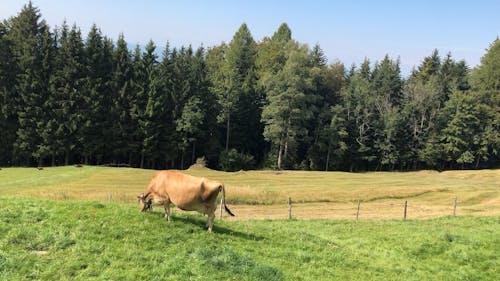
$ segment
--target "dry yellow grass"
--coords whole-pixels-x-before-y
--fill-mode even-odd
[[[458,171],[449,171],[440,173],[433,171],[405,172],[381,172],[359,173],[295,171],[285,171],[278,173],[274,171],[243,171],[230,173],[204,169],[191,169],[183,172],[197,176],[203,176],[219,180],[225,183],[227,190],[227,199],[238,216],[234,219],[269,218],[282,218],[287,217],[286,201],[289,196],[293,199],[293,217],[298,218],[353,218],[356,214],[357,199],[361,200],[360,219],[375,219],[402,218],[404,200],[409,201],[408,218],[428,218],[446,215],[451,215],[453,198],[457,195],[458,201],[457,215],[469,214],[478,215],[500,215],[500,170]],[[42,171],[26,168],[5,168],[0,171],[0,196],[17,197],[32,197],[62,200],[94,200],[127,203],[135,203],[137,194],[142,191],[156,171],[124,168],[110,168],[86,166],[82,168],[68,167],[46,168]]]

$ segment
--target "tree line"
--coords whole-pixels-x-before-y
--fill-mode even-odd
[[[293,39],[291,30],[285,23],[270,37],[255,42],[246,24],[242,24],[230,42],[208,48],[187,46],[172,48],[167,42],[161,53],[153,41],[130,51],[122,33],[115,43],[94,24],[84,39],[78,26],[62,25],[51,30],[31,1],[18,14],[0,23],[0,166],[14,166],[88,164],[122,164],[144,168],[186,168],[202,156],[209,167],[227,170],[252,169],[256,168],[354,171],[389,170],[490,168],[499,166],[500,133],[500,42],[497,38],[490,46],[477,68],[470,69],[464,61],[455,61],[450,54],[442,57],[436,50],[423,60],[406,79],[402,78],[399,60],[386,56],[380,61],[373,63],[366,59],[361,65],[346,67],[340,62],[329,63],[319,45],[310,47]]]

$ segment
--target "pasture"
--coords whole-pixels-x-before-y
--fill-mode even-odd
[[[213,234],[204,230],[205,217],[177,212],[168,225],[160,212],[142,213],[124,204],[74,201],[59,201],[40,199],[2,199],[0,202],[0,280],[495,280],[500,266],[500,219],[496,217],[447,217],[425,220],[387,220],[383,221],[365,220],[356,222],[352,220],[280,220],[216,221]]]
[[[405,172],[381,172],[359,173],[301,171],[243,171],[230,173],[201,168],[194,168],[184,172],[197,176],[204,176],[222,181],[227,186],[227,204],[236,204],[235,210],[238,215],[233,220],[250,219],[270,219],[287,217],[287,198],[291,196],[293,203],[293,218],[355,218],[358,199],[361,200],[360,219],[396,219],[402,217],[404,200],[409,201],[408,218],[430,218],[451,215],[453,200],[457,196],[457,215],[500,215],[500,170],[456,171],[437,172],[433,171]],[[84,166],[83,168],[69,167],[46,168],[40,171],[33,168],[5,168],[0,171],[0,196],[8,197],[43,198],[55,200],[76,200],[109,201],[128,204],[136,203],[136,196],[141,193],[155,172],[151,170]]]
[[[166,224],[160,207],[149,213],[139,213],[135,196],[142,191],[155,171],[123,168],[85,167],[81,168],[71,167],[46,168],[40,171],[33,168],[3,168],[0,172],[0,280],[496,280],[500,266],[500,233],[500,170],[435,172],[429,171],[402,173],[358,173],[286,171],[279,173],[272,171],[244,171],[228,173],[204,169],[190,169],[186,173],[218,179],[226,184],[228,204],[237,217],[215,221],[213,233],[207,233],[204,228],[206,217],[174,209],[172,222]],[[409,200],[409,220],[402,222],[400,206],[403,200]],[[294,220],[283,220],[287,215],[286,198],[293,197]],[[453,196],[458,196],[457,218],[450,216]],[[356,201],[362,200],[360,221],[354,220]]]

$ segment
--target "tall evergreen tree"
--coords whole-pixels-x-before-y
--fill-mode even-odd
[[[2,132],[2,136],[0,139],[0,165],[12,165],[14,143],[16,139],[16,133],[18,126],[18,116],[17,116],[19,101],[16,97],[15,92],[15,86],[17,71],[17,66],[15,58],[13,55],[13,43],[8,33],[10,32],[9,21],[0,22],[0,131]]]
[[[188,48],[182,46],[179,50],[174,49],[172,53],[172,85],[171,89],[172,107],[172,120],[171,134],[175,134],[175,138],[170,141],[175,144],[174,150],[178,159],[180,159],[179,166],[183,168],[185,160],[186,151],[190,143],[188,139],[189,130],[192,128],[191,125],[195,126],[192,122],[197,123],[199,118],[199,114],[190,115],[189,112],[185,111],[194,90],[193,75],[193,65],[192,63],[193,51],[190,45]],[[194,104],[190,104],[188,108],[198,111]]]
[[[418,68],[418,69],[417,73],[416,71],[413,76],[424,81],[428,80],[433,76],[438,74],[440,69],[441,63],[441,58],[439,57],[439,53],[437,49],[435,49],[431,55],[427,57],[425,57],[422,63]]]
[[[479,67],[473,71],[472,78],[472,90],[474,93],[474,101],[479,102],[480,118],[480,144],[477,152],[475,155],[475,167],[478,168],[481,162],[486,163],[494,167],[498,167],[500,160],[500,40],[497,38],[489,47],[486,54],[481,59],[481,63]]]
[[[112,42],[104,36],[95,24],[90,29],[85,45],[85,72],[86,76],[85,85],[85,121],[81,139],[83,146],[83,154],[85,163],[91,161],[96,164],[101,164],[109,152],[108,150],[111,136],[108,132],[112,118],[109,114],[111,106],[111,101],[110,94],[111,90],[112,58],[111,56],[113,48]]]
[[[255,83],[255,74],[254,70],[256,51],[256,46],[253,38],[250,33],[246,24],[242,24],[238,31],[234,35],[225,52],[225,60],[221,70],[224,74],[222,89],[216,92],[219,103],[221,106],[221,111],[219,117],[219,121],[225,124],[226,131],[225,150],[228,151],[230,144],[230,137],[232,128],[238,132],[246,129],[237,127],[243,124],[237,124],[234,127],[231,120],[242,112],[236,112],[249,107],[255,111],[259,107],[251,104],[256,100],[254,87]],[[242,100],[245,106],[242,106]],[[254,120],[245,120],[247,122]]]
[[[18,69],[16,77],[15,93],[19,98],[18,117],[19,125],[17,132],[17,138],[14,148],[14,152],[18,163],[31,164],[35,157],[40,165],[46,153],[45,147],[40,136],[47,118],[46,114],[45,101],[48,95],[48,81],[47,77],[50,75],[51,37],[47,24],[42,20],[38,9],[29,2],[21,11],[18,15],[10,20],[11,27],[8,36],[8,40],[12,42],[12,54],[16,61]]]
[[[55,61],[54,74],[51,81],[51,96],[49,100],[51,107],[52,118],[47,124],[50,133],[44,136],[46,142],[51,144],[52,164],[55,164],[55,157],[59,155],[64,155],[64,164],[68,165],[72,154],[82,149],[78,137],[80,133],[79,131],[83,124],[84,117],[82,111],[84,104],[84,98],[82,94],[84,85],[85,74],[84,65],[84,48],[80,30],[74,24],[70,31],[65,23],[60,31],[59,45]]]
[[[327,60],[320,47],[316,44],[311,51],[311,71],[313,82],[313,92],[310,96],[310,102],[314,105],[310,108],[314,116],[308,126],[309,137],[302,142],[302,146],[307,152],[306,158],[308,159],[307,167],[311,169],[325,169],[332,164],[330,160],[329,149],[338,144],[332,143],[332,139],[338,136],[332,129],[332,122],[334,111],[331,109],[340,102],[340,92],[345,83],[344,72],[344,64],[337,62],[329,66],[326,65]],[[334,126],[339,125],[335,122]]]
[[[390,169],[394,169],[395,165],[400,161],[398,139],[401,135],[400,131],[402,125],[399,107],[402,96],[402,83],[399,65],[399,61],[392,61],[387,54],[383,60],[375,65],[372,75],[371,83],[372,91],[374,96],[375,116],[376,116],[374,121],[375,147],[378,153],[378,168],[385,166],[390,165]]]
[[[155,52],[156,47],[153,41],[149,41],[144,52],[141,57],[140,70],[143,80],[139,80],[140,85],[137,100],[145,100],[139,102],[140,104],[134,110],[139,122],[139,128],[142,132],[141,157],[140,166],[144,167],[144,161],[146,157],[148,162],[148,167],[155,167],[158,158],[155,152],[159,149],[161,128],[162,125],[166,101],[165,95],[162,95],[160,89],[161,85],[158,73],[158,65],[157,56]]]
[[[343,99],[344,105],[347,111],[347,124],[349,136],[349,149],[348,149],[350,164],[349,170],[368,169],[373,163],[377,157],[374,145],[374,126],[376,118],[375,97],[372,93],[371,80],[370,82],[371,73],[369,60],[365,60],[358,70],[349,78],[350,82],[343,92]]]
[[[116,44],[116,48],[113,53],[113,72],[111,89],[112,105],[111,111],[115,122],[111,122],[111,131],[113,135],[112,148],[113,162],[121,161],[125,161],[130,165],[132,164],[133,138],[135,128],[133,126],[131,114],[133,104],[133,85],[132,78],[133,72],[132,59],[125,40],[123,34],[120,34]]]
[[[190,71],[189,77],[191,86],[190,87],[190,92],[184,105],[180,116],[176,121],[176,129],[180,136],[182,142],[182,146],[184,151],[191,145],[191,163],[193,163],[196,153],[196,142],[200,140],[205,133],[203,127],[203,123],[206,117],[207,112],[204,106],[204,95],[206,95],[207,89],[206,79],[204,74],[203,49],[201,48],[197,50],[197,51],[195,56],[191,56]],[[181,169],[182,167],[184,161],[181,161]]]
[[[331,117],[330,126],[324,131],[327,141],[327,148],[325,164],[325,171],[329,170],[331,166],[338,168],[342,168],[342,161],[348,149],[348,134],[346,120],[345,108],[340,104],[334,106],[330,108],[331,113]]]

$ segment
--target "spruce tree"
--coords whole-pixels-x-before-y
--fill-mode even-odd
[[[0,131],[2,132],[2,136],[0,139],[0,165],[12,165],[13,151],[14,145],[16,138],[16,133],[18,126],[18,116],[17,116],[19,101],[16,97],[15,92],[15,86],[17,71],[17,66],[16,61],[13,55],[13,43],[9,35],[10,29],[7,21],[3,23],[0,21]]]
[[[144,138],[144,132],[141,130],[140,123],[146,104],[146,99],[143,95],[144,91],[143,92],[145,77],[145,72],[143,71],[142,54],[139,45],[136,45],[132,57],[132,79],[131,83],[132,91],[131,99],[130,103],[131,107],[130,112],[132,132],[131,137],[131,143],[128,144],[131,148],[130,160],[137,166],[142,168],[144,163],[144,154],[142,150],[142,142]]]
[[[120,34],[116,44],[116,48],[113,52],[113,71],[111,89],[111,110],[114,122],[111,123],[112,141],[112,148],[113,162],[125,162],[132,165],[133,136],[135,128],[133,126],[131,114],[133,104],[133,84],[132,79],[133,72],[132,59],[125,40],[123,34]]]
[[[489,47],[486,54],[481,59],[481,64],[472,72],[472,90],[474,94],[474,100],[479,103],[478,108],[481,113],[478,115],[480,119],[480,143],[477,151],[475,154],[475,167],[478,168],[481,163],[489,164],[484,167],[498,166],[500,162],[500,40],[497,38]]]
[[[38,9],[29,2],[21,11],[17,16],[10,19],[10,30],[8,34],[8,39],[12,44],[12,54],[16,61],[17,66],[16,83],[14,91],[19,98],[18,117],[19,126],[16,133],[17,137],[14,148],[14,156],[19,164],[29,165],[33,163],[32,160],[36,159],[38,164],[42,164],[43,159],[47,151],[40,134],[43,128],[47,118],[45,104],[48,94],[48,78],[50,69],[51,43],[50,32],[45,22],[41,20],[41,16]]]
[[[161,93],[160,89],[161,85],[158,73],[158,65],[157,56],[155,52],[156,47],[153,41],[149,40],[145,50],[141,57],[139,72],[140,70],[143,80],[137,81],[140,84],[137,98],[139,102],[138,107],[135,108],[135,113],[138,119],[139,127],[142,135],[141,150],[141,155],[140,168],[144,167],[146,159],[148,167],[155,167],[158,156],[155,152],[158,151],[160,140],[160,135],[162,131],[162,117],[165,113],[166,97]]]
[[[206,123],[215,126],[214,122],[210,119],[209,114],[210,108],[213,108],[213,100],[208,91],[208,81],[206,75],[206,68],[204,60],[204,49],[200,47],[191,58],[191,64],[189,77],[191,85],[191,92],[183,108],[180,118],[176,120],[176,130],[180,133],[183,143],[191,146],[191,163],[194,163],[196,155],[196,144],[199,143],[203,144],[210,133],[207,129]]]
[[[401,120],[400,107],[402,96],[402,83],[399,65],[399,61],[392,61],[387,54],[383,60],[375,65],[372,75],[371,82],[374,96],[375,116],[373,125],[374,129],[374,138],[375,146],[378,156],[378,163],[377,165],[379,169],[386,167],[393,169],[400,160],[399,153],[400,155],[398,138],[402,129],[403,124]]]
[[[313,83],[312,93],[309,96],[309,101],[312,105],[310,108],[314,116],[310,121],[307,128],[309,133],[308,138],[304,138],[301,143],[302,149],[302,153],[308,153],[304,156],[308,160],[307,167],[311,169],[319,169],[323,170],[326,166],[331,164],[328,154],[328,151],[331,146],[331,140],[334,132],[330,129],[333,111],[332,113],[331,108],[340,102],[340,91],[344,83],[344,65],[338,62],[327,67],[327,60],[320,47],[316,44],[313,48],[310,54],[311,60],[311,71]]]
[[[219,121],[225,124],[226,131],[225,150],[227,152],[230,145],[230,137],[232,128],[237,131],[243,132],[246,129],[236,127],[243,124],[237,124],[234,127],[231,122],[235,115],[239,115],[238,110],[242,110],[246,107],[241,106],[241,99],[247,108],[253,104],[248,102],[248,99],[255,99],[255,93],[254,89],[255,81],[254,66],[255,62],[256,48],[255,43],[246,24],[242,24],[238,31],[236,32],[225,53],[225,61],[221,71],[224,73],[223,90],[217,92],[217,96],[221,109]],[[249,122],[254,120],[245,120]]]
[[[85,118],[84,125],[80,139],[83,145],[83,154],[85,163],[91,161],[96,164],[100,164],[105,160],[109,153],[111,137],[107,130],[111,127],[112,118],[109,114],[111,107],[111,98],[110,94],[111,90],[112,60],[111,56],[113,48],[112,42],[101,34],[101,32],[94,23],[87,37],[84,50],[85,62],[85,72],[86,76],[84,92],[85,106],[84,114]]]
[[[350,77],[348,86],[344,89],[343,98],[344,106],[347,111],[347,122],[349,137],[349,142],[348,157],[351,164],[348,170],[356,170],[360,169],[365,170],[372,166],[377,157],[374,145],[375,130],[374,126],[376,118],[375,97],[372,92],[371,79],[372,74],[369,61],[366,58],[359,69]]]
[[[52,140],[51,152],[53,165],[55,156],[63,156],[65,165],[68,165],[73,154],[79,154],[81,147],[78,137],[82,126],[84,118],[82,110],[84,105],[84,98],[82,93],[84,92],[84,54],[83,43],[80,30],[74,24],[70,31],[65,23],[63,25],[60,34],[58,47],[55,63],[53,79],[51,81],[51,95],[50,99],[52,118],[50,122],[47,124],[51,133],[45,136],[48,141]]]

